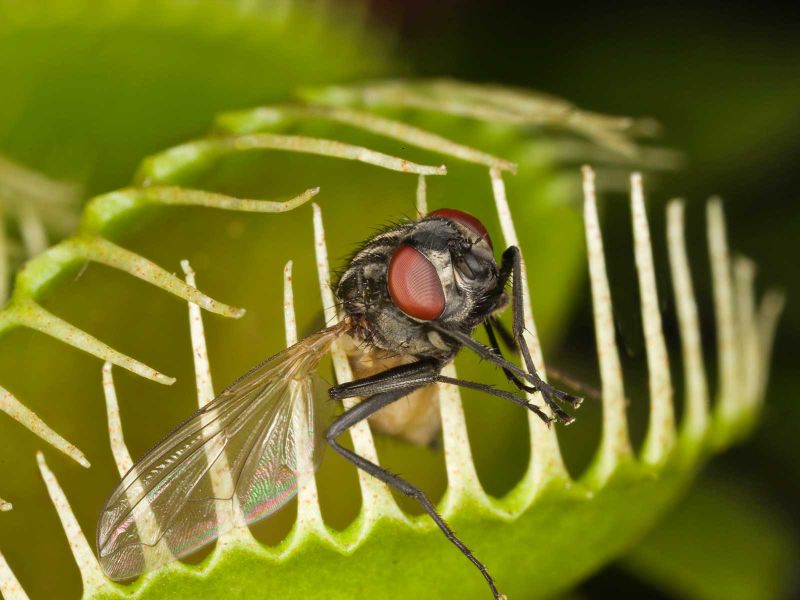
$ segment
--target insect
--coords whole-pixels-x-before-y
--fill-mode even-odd
[[[537,373],[523,335],[521,259],[518,247],[506,248],[498,265],[487,229],[473,216],[454,209],[439,209],[419,219],[393,226],[370,239],[356,252],[335,289],[345,315],[339,323],[314,334],[256,366],[156,445],[127,473],[106,504],[98,522],[97,545],[101,565],[110,579],[130,579],[166,560],[185,555],[210,542],[238,522],[220,517],[233,509],[239,516],[239,523],[252,523],[273,513],[296,494],[300,469],[298,447],[313,445],[312,461],[316,466],[324,442],[357,467],[418,501],[445,535],[484,576],[495,598],[501,597],[489,572],[451,529],[422,490],[339,444],[338,438],[352,426],[415,391],[435,383],[446,383],[477,390],[521,405],[549,424],[554,419],[567,424],[573,420],[558,404],[579,407],[581,399],[547,385]],[[292,423],[299,410],[311,425],[315,422],[315,405],[325,393],[318,388],[315,370],[333,342],[347,335],[366,352],[385,357],[400,357],[400,363],[386,370],[329,388],[331,399],[364,398],[332,421],[322,437],[315,432],[303,441]],[[510,382],[522,392],[538,391],[555,416],[551,417],[524,396],[480,383],[440,375],[442,369],[464,347],[501,368]],[[524,369],[503,358],[495,333],[497,312],[511,305],[513,326],[510,336],[523,356]],[[226,462],[229,474],[221,490],[209,481],[215,462]],[[165,559],[147,557],[146,549],[165,543],[171,552]],[[487,331],[490,347],[478,342],[471,334],[481,324]],[[150,528],[136,526],[150,519]]]

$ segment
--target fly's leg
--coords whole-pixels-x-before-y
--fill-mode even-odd
[[[504,344],[512,351],[519,351],[518,346],[512,335],[501,321],[495,317],[491,317],[483,323],[492,349],[502,356],[502,351],[497,339],[497,333]],[[548,377],[560,381],[568,387],[590,398],[597,400],[601,399],[601,392],[593,386],[580,381],[559,368],[548,365],[546,371]],[[507,379],[519,389],[531,393],[538,390],[533,386],[528,386],[507,369],[503,369]]]
[[[379,410],[425,385],[436,382],[442,366],[441,362],[430,360],[422,360],[411,364],[399,366],[370,377],[339,385],[330,390],[331,397],[337,399],[362,395],[369,395],[364,400],[335,419],[326,432],[327,441],[333,449],[358,468],[409,496],[416,499],[448,539],[481,573],[486,580],[496,600],[504,597],[499,593],[492,577],[486,568],[457,536],[441,516],[423,491],[396,475],[339,444],[337,438],[357,423],[367,418]]]
[[[525,398],[504,390],[497,389],[490,385],[440,375],[436,377],[436,382],[454,385],[483,392],[500,398],[508,400],[529,410],[535,414],[547,424],[552,423],[552,419],[538,407],[530,402]]]
[[[430,359],[423,359],[413,363],[397,366],[371,376],[344,383],[330,388],[329,394],[332,399],[339,400],[355,397],[371,397],[378,394],[398,390],[404,391],[401,397],[410,393],[415,389],[435,382],[438,374],[443,366],[441,362]],[[351,409],[339,417],[343,417],[354,409]]]
[[[570,422],[574,420],[556,404],[555,398],[576,408],[581,405],[582,399],[556,389],[545,382],[540,378],[533,363],[529,348],[524,338],[523,291],[521,276],[521,254],[517,246],[511,246],[503,252],[501,268],[501,281],[507,281],[510,275],[512,282],[512,334],[519,348],[528,371],[534,378],[534,384],[542,394],[545,401],[552,410],[557,418],[565,422]]]
[[[515,349],[517,345],[513,338],[509,338],[512,344],[508,344],[509,340],[503,335],[509,332],[500,326],[498,322],[491,317],[484,322],[484,328],[487,334],[491,347],[498,355],[502,356],[502,352],[495,334],[494,326],[497,326],[498,331],[506,344]],[[508,369],[503,366],[502,370],[508,380],[520,390],[532,393],[538,390],[535,386],[531,386],[524,383]]]

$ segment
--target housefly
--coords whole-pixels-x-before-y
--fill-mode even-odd
[[[339,437],[351,427],[400,399],[435,383],[447,383],[484,392],[521,405],[549,424],[553,419],[567,424],[573,420],[558,404],[579,406],[581,399],[549,386],[537,373],[523,335],[521,259],[518,247],[508,247],[497,264],[488,232],[477,218],[456,209],[439,209],[415,221],[397,224],[371,238],[356,252],[336,285],[336,295],[346,316],[337,324],[313,334],[255,367],[161,441],[130,469],[105,505],[98,524],[97,546],[101,565],[110,579],[127,580],[168,560],[187,555],[238,524],[255,522],[275,512],[298,492],[298,447],[305,444],[292,425],[295,410],[306,414],[308,424],[314,424],[315,404],[325,392],[320,392],[315,370],[335,339],[349,340],[364,355],[373,354],[378,362],[395,361],[391,367],[330,388],[326,393],[335,400],[358,397],[363,399],[330,423],[323,436],[312,435],[315,466],[324,441],[357,467],[418,501],[446,536],[481,572],[496,598],[500,596],[487,569],[457,537],[422,490],[339,444]],[[524,396],[480,383],[443,376],[440,371],[464,347],[501,368],[510,382],[521,392],[539,391],[553,418]],[[495,335],[496,313],[510,304],[513,311],[511,338],[523,357],[523,368],[504,359]],[[207,481],[216,461],[227,463],[230,475],[222,494]],[[145,557],[144,548],[166,544],[170,551],[163,560]],[[471,332],[481,324],[487,330],[490,347],[476,341]],[[222,504],[239,512],[239,522],[220,518]],[[149,519],[154,525],[141,531],[137,524]]]

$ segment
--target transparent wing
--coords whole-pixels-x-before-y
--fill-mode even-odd
[[[147,453],[125,476],[106,504],[98,522],[97,545],[100,562],[107,575],[114,580],[130,579],[204,546],[229,529],[259,520],[278,510],[296,494],[299,474],[306,470],[312,473],[319,459],[321,447],[315,434],[315,403],[321,396],[319,382],[314,372],[333,340],[344,331],[342,326],[335,326],[311,336],[267,360],[236,381],[205,407],[196,413]]]

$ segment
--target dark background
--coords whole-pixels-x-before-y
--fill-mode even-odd
[[[757,260],[759,287],[777,286],[787,291],[788,305],[779,329],[767,407],[761,427],[750,441],[714,461],[706,470],[710,476],[734,481],[776,514],[797,536],[800,499],[800,445],[796,439],[800,424],[798,353],[800,337],[800,270],[797,265],[800,233],[800,59],[800,4],[728,2],[714,4],[618,2],[582,6],[565,2],[536,3],[523,0],[486,1],[466,0],[399,2],[384,0],[371,3],[374,18],[401,30],[400,49],[415,74],[442,75],[525,86],[568,98],[581,106],[609,113],[653,116],[665,126],[659,142],[683,152],[687,164],[679,171],[661,179],[649,202],[656,242],[664,223],[662,209],[666,200],[677,196],[687,198],[690,255],[703,256],[706,251],[703,229],[690,223],[702,223],[705,199],[716,194],[725,200],[731,248]],[[614,565],[585,584],[579,594],[584,597],[633,594],[659,598],[663,593]],[[593,344],[588,293],[561,348],[559,354],[590,354]],[[645,365],[633,318],[620,317],[620,335],[629,351],[627,363]],[[607,229],[629,237],[625,204],[609,207]],[[708,297],[707,279],[701,270],[695,281],[700,297]],[[705,302],[706,341],[713,335],[713,316]],[[618,293],[633,282],[622,277],[612,285]],[[669,325],[672,308],[663,289],[666,321]]]

